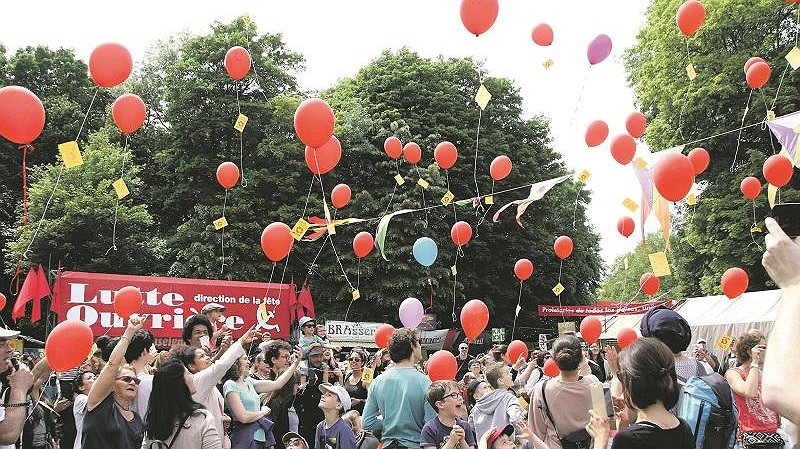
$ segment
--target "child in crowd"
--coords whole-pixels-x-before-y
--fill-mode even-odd
[[[481,437],[478,447],[478,449],[515,449],[519,447],[525,449],[549,449],[547,445],[533,433],[523,419],[517,425],[517,439],[514,438],[515,430],[514,426],[509,424],[501,428],[492,428]]]
[[[305,439],[300,435],[294,432],[288,432],[282,437],[282,441],[285,447],[291,449],[310,449]]]
[[[364,430],[361,423],[361,416],[358,410],[350,410],[341,417],[352,429],[356,439],[356,449],[377,449],[380,444],[379,440],[369,432]]]
[[[323,411],[325,419],[317,425],[315,437],[315,449],[352,449],[356,447],[356,442],[354,434],[350,427],[341,417],[351,407],[351,400],[349,395],[343,387],[338,385],[322,384],[318,386],[322,394],[319,404],[319,408]]]
[[[493,390],[478,399],[470,414],[470,423],[473,427],[477,435],[484,435],[491,427],[503,428],[508,424],[518,423],[523,417],[523,411],[516,396],[508,390],[513,386],[512,376],[504,363],[497,363],[487,369],[485,374],[486,380]]]
[[[421,432],[420,443],[421,449],[475,449],[476,445],[474,432],[468,422],[460,419],[464,406],[464,400],[458,384],[453,381],[441,380],[432,383],[427,390],[426,398],[429,403],[437,412],[437,416],[426,423]]]

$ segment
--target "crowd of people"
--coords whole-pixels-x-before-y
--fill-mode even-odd
[[[0,357],[3,404],[0,408],[0,448],[137,449],[141,448],[264,449],[271,448],[308,449],[402,448],[493,449],[520,447],[543,449],[667,448],[686,449],[698,447],[789,448],[797,439],[785,424],[800,422],[800,396],[790,373],[800,370],[800,356],[794,350],[794,331],[800,316],[800,241],[788,238],[771,218],[763,264],[783,293],[780,312],[767,349],[767,336],[755,328],[737,337],[729,356],[721,360],[708,350],[705,339],[694,337],[686,320],[667,307],[653,308],[641,319],[641,338],[619,352],[612,345],[588,344],[570,333],[559,336],[548,350],[531,351],[530,356],[510,360],[507,346],[497,346],[485,354],[471,354],[467,342],[458,345],[456,379],[430,382],[416,329],[396,329],[385,348],[373,353],[364,348],[342,348],[331,343],[313,318],[301,317],[298,345],[247,329],[237,340],[220,321],[225,307],[213,303],[185,321],[181,345],[159,353],[142,317],[131,316],[121,337],[97,339],[97,350],[80,366],[68,372],[52,374],[45,359],[20,358],[7,342],[19,332],[0,328]],[[550,358],[558,368],[558,375],[544,368]],[[705,390],[709,396],[698,410],[694,406]]]

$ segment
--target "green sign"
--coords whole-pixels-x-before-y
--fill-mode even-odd
[[[495,343],[500,343],[504,341],[505,341],[506,337],[505,336],[505,329],[503,328],[492,328],[491,332],[492,338],[492,342]]]

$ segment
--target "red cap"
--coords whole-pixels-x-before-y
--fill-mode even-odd
[[[513,436],[515,431],[514,426],[509,424],[502,428],[497,428],[492,431],[489,436],[487,440],[487,448],[491,449],[495,441],[502,435]]]

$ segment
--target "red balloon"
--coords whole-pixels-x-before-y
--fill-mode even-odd
[[[223,162],[218,167],[216,173],[216,177],[219,184],[225,189],[229,189],[235,186],[239,180],[240,174],[239,168],[232,162]]]
[[[499,181],[505,178],[510,174],[512,168],[512,164],[511,159],[504,155],[496,157],[490,164],[490,175],[494,181]]]
[[[454,166],[458,156],[458,152],[454,144],[446,141],[437,145],[434,152],[434,156],[437,163],[443,170],[448,170]]]
[[[5,308],[7,301],[6,297],[1,292],[0,295],[0,310],[2,310]]]
[[[474,299],[467,302],[462,309],[460,314],[461,324],[468,339],[474,340],[482,333],[488,324],[489,316],[489,311],[487,306],[480,300]]]
[[[626,238],[633,234],[635,227],[635,222],[631,217],[625,216],[618,219],[617,226],[618,232]]]
[[[430,356],[426,365],[428,375],[431,381],[444,380],[454,380],[458,370],[458,364],[454,355],[446,350],[439,350]]]
[[[554,251],[557,256],[562,260],[568,258],[572,254],[574,246],[571,238],[567,236],[560,236],[555,240],[554,247]]]
[[[350,187],[346,184],[337,184],[333,189],[331,195],[332,204],[338,209],[340,209],[348,205],[351,199],[352,193]]]
[[[708,166],[710,162],[710,157],[708,152],[706,149],[697,147],[690,151],[687,157],[688,157],[694,168],[695,177],[696,176],[704,172]]]
[[[614,159],[620,164],[625,165],[629,163],[633,160],[636,150],[636,142],[629,134],[618,134],[611,142],[611,153]]]
[[[139,288],[131,286],[126,286],[117,291],[114,296],[114,310],[116,314],[125,319],[134,313],[138,312],[142,306],[143,299]]]
[[[762,171],[765,178],[769,183],[779,188],[788,184],[792,177],[794,169],[791,161],[786,157],[778,154],[769,157],[764,163]]]
[[[660,279],[652,273],[649,272],[644,274],[640,278],[640,287],[643,293],[649,295],[655,295],[658,291],[660,287]]]
[[[387,154],[390,158],[395,160],[399,158],[402,154],[402,144],[399,138],[394,136],[390,136],[385,140],[384,145],[384,149]]]
[[[89,65],[90,75],[95,84],[100,87],[110,88],[118,85],[125,81],[132,72],[133,62],[129,51],[122,45],[115,43],[106,43],[95,48],[92,52],[89,59]]]
[[[409,164],[416,165],[421,159],[421,148],[417,143],[413,142],[409,142],[403,147],[402,152],[404,158]]]
[[[748,69],[746,73],[746,80],[749,86],[754,89],[759,89],[765,85],[768,82],[771,75],[771,68],[766,62],[754,62]]]
[[[287,257],[292,248],[294,240],[290,233],[291,230],[288,225],[281,222],[274,222],[267,226],[262,233],[261,238],[261,247],[268,259],[275,263]]]
[[[322,146],[316,149],[307,146],[305,150],[305,161],[310,171],[315,174],[319,175],[327,173],[336,167],[341,159],[342,151],[340,142],[335,136],[331,136],[330,140]]]
[[[749,199],[754,200],[759,196],[762,186],[761,182],[756,178],[751,176],[743,179],[740,185],[740,190],[745,197]]]
[[[235,80],[238,81],[244,78],[250,70],[251,66],[251,57],[249,52],[244,48],[240,46],[236,46],[229,49],[225,55],[224,64],[227,72],[230,77]]]
[[[303,101],[298,107],[294,116],[294,125],[297,136],[307,146],[313,148],[319,148],[329,142],[333,135],[335,123],[335,118],[334,113],[328,103],[321,99],[317,98],[311,98]]]
[[[540,23],[535,26],[532,31],[532,39],[537,45],[544,46],[548,46],[552,44],[554,38],[554,34],[552,28],[548,24],[544,23]]]
[[[528,259],[523,258],[518,260],[515,264],[514,269],[515,276],[521,281],[524,281],[528,279],[532,276],[534,269],[532,262]]]
[[[602,120],[596,120],[589,124],[585,133],[585,141],[588,147],[595,147],[601,145],[606,139],[608,137],[609,131],[608,125]]]
[[[367,256],[372,250],[374,246],[374,240],[372,236],[369,232],[363,231],[357,234],[354,238],[353,243],[353,248],[354,252],[359,259]]]
[[[617,337],[617,341],[621,349],[625,348],[636,341],[639,338],[634,329],[628,328],[622,328],[618,333]]]
[[[766,62],[763,58],[757,57],[750,57],[746,62],[744,66],[744,70],[745,76],[751,65],[757,62],[762,62],[766,63]]]
[[[467,244],[470,240],[473,234],[472,228],[467,222],[463,221],[459,221],[454,224],[451,229],[451,238],[454,243],[459,247]]]
[[[477,36],[487,31],[494,23],[498,15],[499,7],[497,0],[462,0],[460,11],[461,20],[466,29],[471,33]]]
[[[644,133],[646,128],[647,122],[646,117],[641,112],[637,111],[632,113],[627,117],[626,122],[626,128],[628,132],[632,137],[636,138],[640,138]]]
[[[734,299],[742,295],[747,289],[749,285],[749,278],[747,274],[743,269],[736,267],[731,267],[723,275],[721,281],[721,287],[725,295],[730,299]]]
[[[45,111],[42,103],[37,96],[27,89],[19,86],[7,86],[0,89],[0,135],[12,142],[20,145],[29,144],[38,138],[44,128],[45,120]]]
[[[661,196],[669,201],[676,202],[684,198],[690,191],[695,179],[695,170],[694,166],[687,156],[677,153],[671,153],[666,155],[658,161],[654,168],[653,175],[654,183]]]
[[[82,321],[78,320],[68,320],[58,324],[50,333],[47,338],[45,345],[45,352],[48,364],[51,369],[56,372],[65,372],[78,366],[86,360],[90,354],[93,342],[93,335],[89,325]]]
[[[543,369],[544,374],[551,378],[554,378],[560,375],[560,370],[555,360],[549,357],[545,362]]]
[[[388,342],[395,330],[394,326],[387,324],[381,324],[377,329],[374,334],[374,340],[376,345],[380,348],[384,349],[388,347]]]
[[[131,134],[140,128],[144,122],[146,117],[146,110],[145,105],[141,98],[134,94],[124,94],[115,100],[112,106],[112,117],[114,122],[120,131],[125,134]]]
[[[706,10],[702,3],[696,0],[688,0],[678,9],[676,17],[676,22],[680,30],[687,38],[696,32],[704,22],[706,15]]]
[[[581,337],[589,344],[597,342],[602,332],[602,325],[599,319],[593,316],[587,316],[581,321],[580,328]]]
[[[506,354],[513,364],[518,360],[521,355],[526,361],[528,357],[528,348],[526,344],[520,340],[513,340],[508,345]]]

